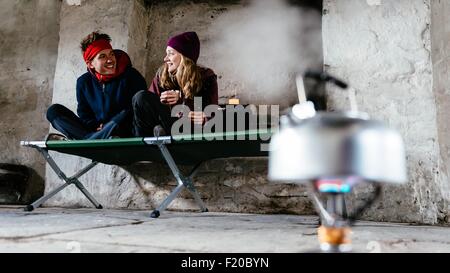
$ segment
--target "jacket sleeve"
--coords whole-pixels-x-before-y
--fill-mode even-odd
[[[205,96],[204,99],[206,100],[205,103],[204,107],[205,107],[209,105],[218,105],[218,90],[217,77],[215,74],[209,77],[208,78],[206,84]]]
[[[148,90],[149,91],[159,96],[161,95],[161,90],[158,84],[159,82],[159,77],[158,75],[154,75],[156,76],[154,77],[150,86]]]
[[[83,93],[83,89],[84,87],[82,83],[78,80],[77,82],[76,89],[77,102],[78,102],[77,108],[77,112],[79,117],[81,121],[87,128],[87,129],[95,131],[98,127],[99,123],[96,119],[95,115],[88,103]]]

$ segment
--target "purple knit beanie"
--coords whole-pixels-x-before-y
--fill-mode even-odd
[[[196,32],[186,32],[179,34],[172,37],[168,40],[167,45],[173,48],[186,57],[190,58],[192,60],[196,63],[199,56],[200,50],[200,42]]]

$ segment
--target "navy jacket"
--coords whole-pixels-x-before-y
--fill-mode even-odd
[[[132,98],[138,91],[147,89],[147,85],[145,80],[141,74],[135,69],[130,64],[122,74],[115,78],[103,84],[98,81],[95,75],[88,71],[77,79],[76,92],[78,104],[77,111],[78,115],[85,126],[89,129],[94,131],[100,124],[104,124],[112,119],[123,110],[129,111],[128,118],[123,121],[127,131],[126,134],[131,134],[132,110]]]

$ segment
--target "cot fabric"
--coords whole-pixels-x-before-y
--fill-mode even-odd
[[[178,136],[172,137],[170,144],[165,144],[177,164],[186,165],[194,165],[201,162],[217,158],[268,156],[267,149],[262,149],[261,144],[268,143],[271,134],[270,130],[252,130],[254,131],[230,132],[220,133]],[[46,145],[48,150],[84,157],[99,162],[106,164],[121,165],[128,165],[137,162],[144,161],[165,162],[164,158],[161,153],[157,145],[146,144],[146,140],[157,138],[140,138],[129,138],[86,140],[56,141],[47,141]],[[245,138],[240,141],[239,138]]]

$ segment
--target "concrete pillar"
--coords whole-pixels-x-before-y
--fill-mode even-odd
[[[27,191],[21,199],[25,202],[29,202],[39,197],[44,189],[44,161],[35,150],[24,148],[19,145],[21,140],[42,139],[48,133],[49,125],[45,118],[45,111],[51,100],[57,54],[58,40],[60,2],[43,0],[30,1],[14,0],[16,1],[0,0],[0,71],[0,128],[0,145],[1,149],[0,156],[0,162],[26,165],[33,170]]]
[[[433,69],[433,88],[437,109],[437,121],[439,149],[439,161],[437,173],[439,178],[438,182],[443,196],[439,201],[441,209],[441,213],[444,216],[437,219],[442,222],[449,222],[450,208],[450,134],[450,80],[449,76],[450,68],[450,20],[448,16],[450,13],[450,3],[446,1],[431,0],[431,42]]]
[[[86,35],[95,30],[107,33],[111,36],[113,48],[121,49],[128,52],[134,66],[141,71],[145,66],[145,44],[147,19],[143,2],[130,0],[111,0],[105,1],[85,0],[81,1],[64,1],[61,8],[60,39],[54,84],[53,103],[63,104],[75,112],[77,104],[75,91],[76,79],[87,70],[81,55],[80,42]],[[139,184],[133,183],[132,178],[119,166],[101,165],[79,179],[85,182],[86,188],[106,207],[133,207],[132,202],[139,203],[139,199],[144,197],[142,193],[135,198],[134,194],[139,191]],[[90,202],[73,186],[68,188],[48,201],[45,205],[64,206],[91,206]],[[87,160],[55,153],[51,153],[68,176],[90,162]],[[46,193],[62,183],[49,166],[46,168]]]
[[[430,0],[397,1],[383,0],[324,0],[322,28],[323,37],[325,70],[349,82],[355,93],[359,110],[369,113],[372,118],[383,121],[400,132],[405,140],[409,182],[402,186],[386,186],[382,197],[365,216],[366,219],[429,223],[436,223],[447,220],[448,189],[444,189],[446,175],[443,170],[441,154],[443,146],[449,147],[439,136],[449,135],[442,128],[445,111],[443,101],[436,104],[437,98],[436,93],[443,93],[433,85],[436,66],[432,61],[432,43],[445,37],[431,37],[430,26],[437,30],[443,26],[436,22],[447,20],[444,11],[435,9],[439,16],[431,16]],[[329,110],[350,110],[346,92],[329,87],[328,94]],[[354,203],[363,198],[371,191],[371,187],[361,187],[355,189],[355,194],[350,203]]]

